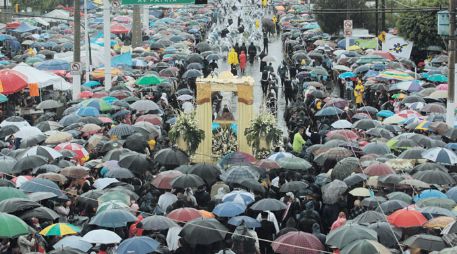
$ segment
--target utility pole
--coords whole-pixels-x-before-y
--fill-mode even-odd
[[[105,90],[108,91],[110,90],[112,85],[111,64],[111,34],[110,9],[111,5],[109,0],[103,0],[103,5],[104,37],[104,54],[105,64],[104,62],[105,68],[104,67],[105,75],[105,81],[104,79]]]
[[[375,0],[375,7],[376,11],[375,16],[375,34],[378,35],[379,33],[379,11],[378,13],[379,9],[379,0]]]
[[[81,38],[81,28],[80,5],[80,0],[74,0],[74,41],[73,62],[77,63],[81,62],[81,54],[80,50],[81,44],[80,46]],[[72,76],[73,80],[72,95],[72,99],[75,100],[79,99],[81,88],[81,73],[74,72]]]
[[[346,35],[345,36],[345,50],[349,50],[350,44],[350,37]],[[351,0],[347,0],[347,7],[346,20],[349,20],[350,19],[349,15],[350,3]],[[344,30],[343,31],[344,33]]]
[[[381,17],[382,22],[381,25],[381,30],[384,31],[386,30],[386,0],[381,0],[381,3],[382,7],[381,5],[382,10]]]
[[[141,6],[139,5],[134,5],[133,14],[132,34],[132,46],[133,48],[142,46],[142,31],[141,12]]]
[[[455,32],[456,28],[456,0],[449,0],[449,34],[448,57],[448,90],[447,111],[447,115],[446,117],[447,123],[450,127],[454,127],[455,115],[456,102],[455,101],[455,73],[456,51],[456,36]]]
[[[90,61],[91,57],[90,55],[89,28],[88,19],[87,4],[87,0],[84,0],[84,42],[86,52],[85,56],[86,56],[85,62],[86,76],[85,74],[86,82],[90,80],[90,65],[91,65]]]

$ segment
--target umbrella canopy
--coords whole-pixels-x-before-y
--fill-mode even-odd
[[[192,166],[190,168],[188,173],[197,175],[201,177],[207,184],[211,184],[217,181],[219,176],[222,172],[221,171],[216,165],[203,163],[201,164],[196,164]]]
[[[403,228],[414,227],[422,226],[427,220],[419,211],[408,209],[400,209],[388,216],[388,222],[393,225],[397,227]]]
[[[345,182],[344,182],[340,180],[333,180],[332,182],[325,185],[321,187],[322,193],[322,198],[324,203],[327,204],[335,204],[338,200],[341,195],[346,191],[348,187]]]
[[[376,241],[364,239],[360,240],[358,240],[351,243],[342,249],[340,253],[343,254],[355,254],[372,253],[385,254],[389,254],[392,252],[387,248],[381,244]]]
[[[20,215],[21,219],[27,220],[33,218],[33,217],[37,218],[41,220],[48,221],[53,221],[59,218],[61,216],[54,211],[46,207],[38,207],[24,213]]]
[[[377,241],[377,233],[373,230],[366,227],[351,223],[348,223],[343,226],[331,231],[327,236],[326,240],[326,244],[336,247],[341,249],[353,242],[357,240],[365,239]]]
[[[189,244],[195,244],[208,245],[225,239],[226,233],[228,230],[227,228],[215,219],[196,219],[185,224],[180,233],[180,236],[184,238]]]
[[[64,197],[64,193],[62,192],[57,184],[47,179],[35,178],[22,184],[20,187],[24,192],[32,193],[37,192],[50,192],[60,197]]]
[[[122,238],[120,237],[115,233],[111,231],[102,229],[97,229],[99,230],[93,230],[87,233],[83,236],[83,240],[84,240],[90,243],[99,244],[112,244],[121,242]]]
[[[49,225],[49,226],[40,231],[40,234],[44,236],[62,236],[76,234],[80,232],[80,228],[77,227],[71,224],[63,223],[57,223],[55,224]]]
[[[21,235],[26,235],[30,233],[29,227],[24,221],[17,217],[13,215],[6,213],[0,212],[0,224],[2,225],[0,228],[0,238],[15,238]]]
[[[142,228],[145,230],[150,230],[157,231],[169,229],[169,228],[178,226],[178,224],[171,219],[164,216],[154,215],[152,216],[146,217],[146,218],[142,220]]]
[[[78,250],[85,252],[89,251],[92,247],[92,245],[86,241],[85,241],[79,236],[70,235],[63,238],[53,245],[53,248],[57,250],[59,249],[70,248]]]
[[[297,157],[286,157],[281,159],[280,159],[277,161],[281,168],[293,170],[306,170],[311,168],[312,166],[309,162],[304,159]]]
[[[254,202],[255,200],[255,198],[253,194],[249,192],[237,190],[236,190],[226,194],[222,197],[222,201],[225,202],[234,202],[245,205],[248,205]]]
[[[143,174],[146,170],[154,168],[153,167],[153,163],[151,159],[147,156],[143,154],[135,153],[130,153],[123,156],[122,155],[119,161],[119,166],[125,168],[129,169],[132,173],[139,175]]]
[[[12,198],[22,198],[26,199],[28,198],[26,194],[21,190],[15,188],[9,187],[0,187],[0,201],[6,200]]]
[[[299,231],[289,232],[279,237],[272,243],[272,247],[275,253],[290,254],[298,254],[303,253],[316,254],[320,253],[320,250],[324,250],[324,246],[316,236],[310,233]]]
[[[238,202],[228,201],[226,201],[226,202],[218,204],[213,210],[212,212],[219,217],[230,217],[228,218],[234,217],[243,213],[246,209],[246,205]]]
[[[171,182],[171,186],[174,188],[182,188],[184,189],[188,187],[197,187],[201,186],[205,184],[204,180],[198,176],[193,174],[185,174],[177,177]]]
[[[258,180],[260,176],[258,172],[257,172],[250,166],[234,166],[229,169],[220,175],[221,180],[222,180],[227,183],[239,183],[244,180],[249,179]]]
[[[105,210],[98,213],[90,220],[89,224],[100,226],[100,227],[111,228],[125,227],[128,223],[136,221],[136,217],[131,213],[127,210],[121,209],[107,209],[109,210]]]
[[[159,242],[149,237],[145,236],[140,236],[136,237],[133,237],[125,240],[121,242],[116,251],[116,253],[122,254],[135,253],[139,253],[137,254],[143,253],[145,254],[154,252],[159,248],[160,244]]]
[[[420,171],[414,174],[413,177],[414,178],[430,184],[447,185],[452,185],[456,184],[454,179],[449,173],[442,171],[438,169],[434,169],[432,170],[428,170]]]
[[[160,172],[153,180],[151,184],[157,188],[162,189],[172,189],[171,182],[177,177],[183,175],[183,173],[179,171],[175,170],[172,170],[168,171]]]
[[[189,163],[189,158],[187,154],[183,151],[179,149],[171,148],[166,148],[161,150],[156,153],[154,158],[156,162],[157,162],[161,165],[166,167],[167,168],[172,169],[180,165],[187,164]]]
[[[422,153],[422,157],[431,161],[447,165],[452,165],[457,164],[457,156],[453,151],[446,148],[435,147],[437,148],[432,148],[427,150]]]
[[[430,251],[439,251],[447,247],[447,246],[444,241],[441,237],[427,234],[419,234],[412,236],[407,239],[403,242],[404,245]]]
[[[202,217],[201,213],[196,209],[192,208],[178,208],[168,213],[167,217],[177,222],[186,222],[191,221],[195,219],[200,218]]]
[[[397,239],[400,239],[402,235],[402,231],[397,229],[389,224],[388,222],[382,222],[377,222],[369,225],[368,227],[378,233],[378,241],[385,246],[390,248],[394,248],[397,247]]]
[[[250,209],[257,211],[278,211],[286,209],[287,207],[284,203],[276,199],[270,198],[266,198],[258,201],[251,206]]]

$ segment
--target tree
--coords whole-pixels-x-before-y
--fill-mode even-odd
[[[444,47],[443,39],[438,35],[437,28],[437,11],[425,11],[423,12],[409,12],[401,13],[398,18],[397,23],[397,27],[401,36],[408,40],[414,42],[414,46],[420,49],[423,49],[433,45]],[[415,7],[442,7],[448,9],[444,6],[449,2],[446,0],[419,0],[414,3]]]
[[[19,4],[20,8],[24,10],[25,8],[30,7],[34,10],[47,11],[53,10],[60,4],[62,4],[66,2],[65,0],[13,0],[11,1],[14,7],[15,4]]]
[[[348,17],[345,11],[349,6],[349,9],[362,9],[366,10],[370,9],[366,5],[366,0],[317,0],[315,4],[314,9],[318,11],[328,9],[337,10],[341,11],[340,13],[322,14],[317,14],[316,18],[322,30],[327,33],[331,34],[335,34],[343,29],[343,21]],[[375,19],[373,13],[349,13],[349,19],[353,19],[353,28],[364,28],[372,31],[375,29],[374,25]]]

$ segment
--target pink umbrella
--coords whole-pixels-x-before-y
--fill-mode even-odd
[[[439,90],[448,90],[448,84],[441,84],[437,86],[436,89]]]

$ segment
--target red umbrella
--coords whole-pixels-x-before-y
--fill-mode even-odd
[[[272,247],[275,253],[286,254],[318,254],[322,250],[324,250],[324,247],[318,238],[312,234],[299,231],[294,231],[285,234],[276,239],[272,244]]]
[[[373,51],[371,54],[380,56],[388,60],[393,61],[396,59],[394,55],[389,52],[381,51]]]
[[[84,91],[80,93],[80,98],[90,98],[94,95],[93,92],[89,91]]]
[[[108,93],[104,91],[99,91],[101,92],[95,92],[92,97],[95,98],[101,98],[105,97],[109,95]]]
[[[423,215],[422,213],[416,210],[412,210],[407,208],[405,209],[401,209],[396,211],[387,217],[389,223],[397,227],[403,228],[414,227],[419,227],[423,225],[423,224],[427,222],[427,220]]]
[[[265,169],[268,171],[272,169],[277,169],[281,168],[279,164],[276,161],[267,159],[263,159],[261,160],[256,162],[254,165],[260,168]]]
[[[5,69],[0,71],[0,87],[2,88],[0,92],[3,94],[12,94],[22,90],[28,86],[27,77],[20,73],[16,71],[9,69]]]
[[[14,29],[18,28],[21,24],[20,22],[14,21],[15,22],[10,22],[6,24],[6,28],[9,29]]]
[[[357,134],[350,130],[334,130],[327,133],[327,137],[330,138],[336,135],[342,136],[346,138],[346,139],[355,140],[356,140],[360,137]]]
[[[171,182],[176,178],[179,176],[183,175],[183,173],[179,171],[175,170],[171,170],[163,172],[159,173],[153,180],[151,184],[157,188],[162,189],[172,189]]]
[[[365,167],[364,173],[370,176],[382,176],[391,174],[395,174],[395,172],[391,167],[384,163],[376,163],[372,164],[366,168]]]
[[[187,222],[198,218],[202,218],[202,216],[200,212],[196,209],[186,207],[188,208],[182,208],[176,209],[170,212],[167,216],[169,218],[177,222]]]
[[[136,122],[142,122],[140,121],[148,122],[154,125],[161,125],[162,123],[162,118],[160,116],[151,114],[145,114],[147,115],[143,115],[137,118]]]
[[[103,122],[101,123],[113,123],[113,120],[111,118],[102,116],[97,118],[101,121]]]
[[[124,34],[129,33],[129,29],[124,26],[120,24],[113,24],[111,27],[111,33],[116,34]]]
[[[349,103],[348,101],[341,98],[331,98],[329,97],[324,100],[324,101],[327,100],[326,105],[325,103],[324,108],[327,107],[333,106],[338,108],[343,109],[349,105]]]

